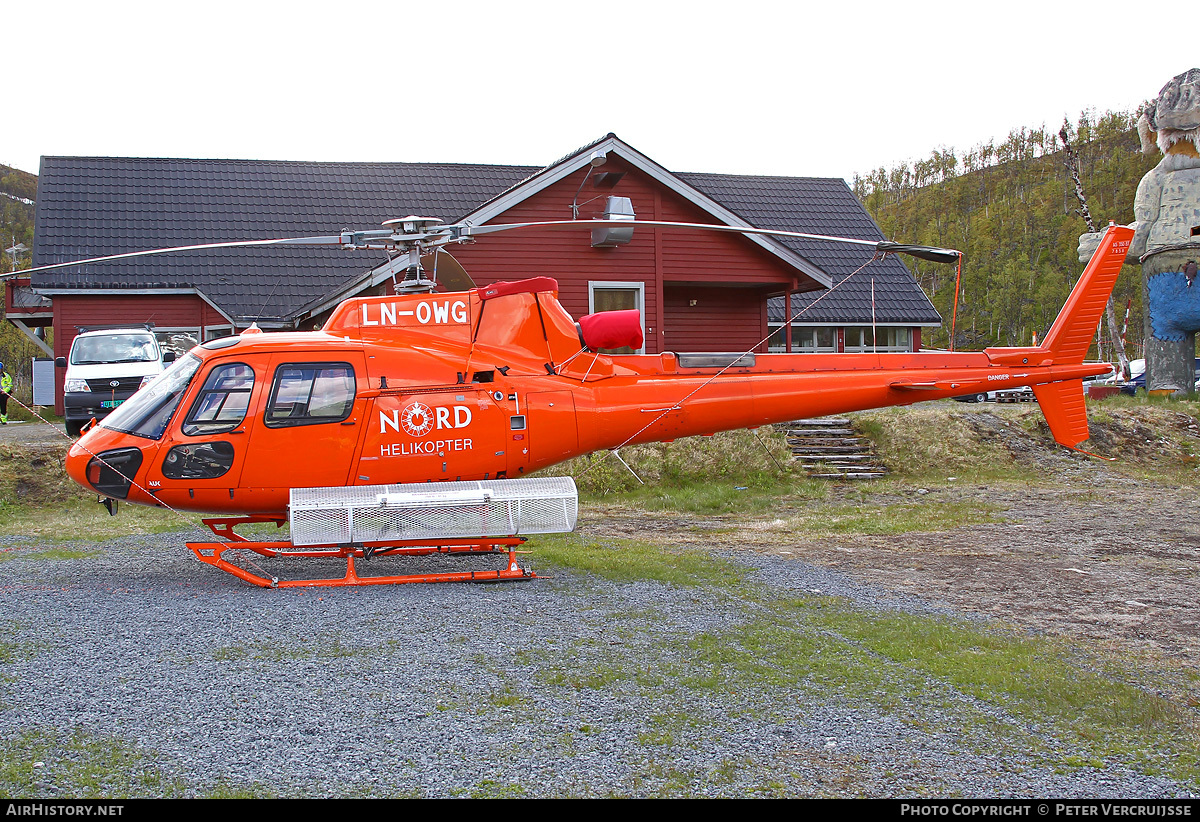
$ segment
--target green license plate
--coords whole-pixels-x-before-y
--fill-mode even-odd
[[[115,408],[124,402],[124,400],[109,400],[101,402],[101,407],[109,409]]]

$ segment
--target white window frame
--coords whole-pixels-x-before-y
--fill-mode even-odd
[[[863,332],[871,330],[872,326],[845,326],[845,353],[887,353],[891,352],[900,353],[911,353],[913,337],[911,327],[907,326],[879,325],[875,327],[876,337],[886,335],[891,336],[894,332],[903,332],[907,339],[904,344],[897,344],[879,345],[877,339],[874,345],[863,345],[860,341],[854,345],[850,345],[850,337],[852,333],[861,341]]]
[[[589,281],[588,285],[589,301],[589,314],[595,313],[595,295],[596,291],[613,290],[633,290],[637,291],[636,307],[639,312],[640,322],[643,340],[643,346],[633,353],[645,354],[646,325],[645,320],[645,283],[640,281]]]
[[[838,326],[822,324],[806,324],[792,323],[792,353],[838,353]],[[769,353],[784,353],[786,349],[786,344],[784,335],[786,326],[782,324],[770,324],[769,329],[773,337],[778,332],[780,341],[770,344]],[[817,328],[828,329],[832,335],[832,343],[827,346],[816,345],[816,337],[815,332]],[[803,330],[810,330],[814,332],[813,337],[814,345],[806,347],[798,340],[798,332]]]

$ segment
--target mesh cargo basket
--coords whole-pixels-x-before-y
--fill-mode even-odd
[[[402,540],[428,540],[433,544],[439,539],[506,536],[569,532],[575,528],[578,507],[576,486],[570,476],[505,480],[292,489],[289,508],[292,543],[297,546],[334,545]]]

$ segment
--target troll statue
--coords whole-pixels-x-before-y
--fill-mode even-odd
[[[1171,79],[1146,107],[1137,124],[1143,152],[1149,156],[1160,150],[1164,158],[1141,179],[1134,202],[1135,233],[1127,259],[1142,264],[1146,373],[1147,391],[1192,393],[1195,389],[1195,355],[1196,333],[1200,328],[1200,284],[1196,284],[1200,242],[1200,69],[1193,68]],[[1089,234],[1080,237],[1079,253],[1081,262],[1089,260],[1099,235]]]

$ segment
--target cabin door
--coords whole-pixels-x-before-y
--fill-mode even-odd
[[[241,486],[249,488],[289,488],[343,486],[347,484],[352,463],[363,427],[363,411],[367,401],[356,399],[358,379],[366,377],[365,364],[361,353],[340,352],[332,356],[306,358],[303,353],[274,355],[264,379],[264,395],[249,426],[250,452],[242,471]]]

